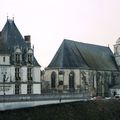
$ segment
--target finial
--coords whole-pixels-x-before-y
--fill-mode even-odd
[[[108,46],[109,48],[109,43]]]
[[[14,20],[14,13],[13,15],[13,22]]]
[[[7,21],[9,17],[7,14]]]
[[[13,17],[13,22],[14,20],[14,15]]]

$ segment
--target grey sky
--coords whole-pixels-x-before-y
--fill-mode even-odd
[[[31,35],[32,43],[35,47],[35,55],[37,59],[41,66],[46,67],[50,62],[64,38],[78,41],[82,42],[102,45],[107,46],[109,45],[112,50],[113,50],[113,46],[120,35],[120,0],[0,0],[0,28],[1,30],[6,21],[8,15],[10,19],[14,16],[15,22],[22,35],[30,34]]]

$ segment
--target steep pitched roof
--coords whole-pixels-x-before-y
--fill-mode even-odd
[[[58,50],[56,54],[49,65],[48,64],[48,68],[80,68],[87,69],[104,70],[117,70],[117,66],[115,61],[114,56],[112,52],[109,47],[107,47],[96,45],[84,43],[68,40],[65,39],[62,43]]]
[[[2,40],[5,45],[6,46],[7,46],[8,50],[9,48],[11,52],[12,51],[14,50],[14,46],[20,45],[18,46],[21,47],[26,48],[27,46],[21,34],[15,24],[13,20],[10,20],[8,19],[3,29],[2,30],[1,34],[2,36]]]
[[[19,46],[21,49],[22,47],[23,53],[25,49],[29,47],[27,45],[26,43],[18,29],[15,24],[13,20],[8,19],[0,34],[0,54],[5,53],[9,54],[12,53],[13,53],[14,49],[15,46]],[[36,59],[34,57],[34,62],[33,60],[34,65],[39,66],[39,65]]]

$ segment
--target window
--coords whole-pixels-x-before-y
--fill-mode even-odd
[[[21,54],[20,53],[16,53],[15,56],[15,62],[18,64],[20,64],[20,60]]]
[[[51,77],[51,88],[55,88],[56,86],[56,73],[54,72],[52,72]]]
[[[28,81],[32,81],[32,68],[28,68],[27,71],[27,73]]]
[[[27,94],[32,94],[33,90],[33,85],[32,84],[28,84],[27,87]]]
[[[3,58],[3,62],[5,62],[5,55]]]
[[[16,67],[18,68],[15,68],[15,77],[16,81],[22,80],[21,79],[19,74],[20,72],[20,68]]]
[[[74,72],[70,72],[69,77],[69,87],[70,91],[74,91],[75,87],[74,83],[75,85],[74,78]]]
[[[31,64],[32,64],[33,60],[33,55],[32,54],[28,54],[28,63]]]
[[[20,84],[15,84],[15,94],[20,94]]]

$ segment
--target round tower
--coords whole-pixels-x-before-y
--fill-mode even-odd
[[[120,36],[117,40],[115,45],[114,46],[114,53],[115,59],[119,68],[120,68]]]

